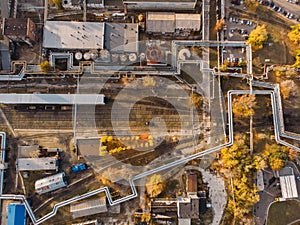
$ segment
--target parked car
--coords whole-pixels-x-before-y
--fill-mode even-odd
[[[87,166],[86,163],[80,163],[82,164],[78,164],[74,165],[71,167],[72,171],[76,173],[77,172],[78,172],[82,171],[87,170]]]

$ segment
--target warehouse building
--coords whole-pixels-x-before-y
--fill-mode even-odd
[[[26,210],[24,204],[18,203],[12,203],[8,204],[8,210],[7,221],[7,225],[25,225],[26,223]]]
[[[37,31],[35,23],[30,19],[28,17],[27,19],[23,18],[3,18],[3,24],[2,28],[3,30],[3,34],[11,40],[15,42],[24,42],[30,45],[31,45],[37,41]]]
[[[95,214],[107,212],[106,199],[106,197],[101,197],[103,198],[95,199],[78,203],[70,205],[70,211],[72,214],[73,218],[77,218]]]
[[[41,194],[53,191],[61,188],[67,186],[67,184],[66,177],[64,172],[60,173],[35,181],[35,191],[39,194]]]
[[[16,164],[16,170],[19,171],[44,171],[57,170],[58,168],[58,160],[55,158],[49,157],[45,157],[43,158],[18,158]]]
[[[198,0],[168,0],[164,1],[150,0],[123,0],[123,2],[125,6],[128,10],[168,10],[172,11],[181,10],[191,10],[195,9],[197,1]]]
[[[164,12],[148,12],[146,18],[146,31],[149,33],[172,33],[182,31],[199,31],[201,28],[201,14],[188,14],[184,13]]]
[[[93,49],[103,49],[104,45],[104,32],[105,24],[100,22],[87,22],[65,21],[46,21],[44,26],[43,45],[44,48],[59,49],[75,49],[73,50],[86,49],[90,50]]]

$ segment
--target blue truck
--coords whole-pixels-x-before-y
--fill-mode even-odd
[[[76,173],[77,172],[78,172],[82,171],[87,170],[87,164],[85,163],[80,163],[82,164],[78,164],[74,165],[71,167],[72,171]]]

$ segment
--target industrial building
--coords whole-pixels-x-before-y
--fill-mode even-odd
[[[63,0],[62,3],[62,7],[65,9],[77,10],[81,10],[83,7],[83,0]],[[86,4],[88,8],[96,9],[103,8],[104,6],[104,0],[86,0]]]
[[[177,31],[199,31],[201,28],[201,14],[188,14],[184,13],[164,12],[148,12],[146,18],[146,31],[149,33],[173,33]]]
[[[138,24],[134,23],[105,23],[105,45],[104,43],[105,49],[106,49],[112,52],[130,52],[137,53],[138,51]]]
[[[77,218],[100,213],[107,212],[106,199],[106,197],[101,197],[103,198],[95,199],[78,203],[70,205],[70,211],[72,214],[73,218]]]
[[[87,50],[96,49],[103,49],[104,45],[104,30],[105,24],[100,22],[86,22],[64,21],[46,21],[44,26],[43,45],[44,48],[59,49],[73,49],[77,50],[82,49],[89,49]]]
[[[35,191],[39,194],[41,194],[53,191],[61,188],[66,186],[67,184],[66,177],[64,172],[63,172],[47,177],[46,177],[36,181],[35,184]]]
[[[56,158],[49,157],[45,157],[43,158],[18,158],[16,162],[16,170],[19,171],[44,171],[57,170],[58,168],[58,162]]]
[[[37,31],[35,23],[32,20],[28,18],[27,19],[23,18],[3,18],[3,22],[2,27],[3,30],[2,33],[11,40],[15,42],[23,42],[28,44],[31,45],[35,43],[37,39]]]
[[[26,210],[24,204],[18,203],[12,203],[8,204],[8,210],[7,221],[7,225],[25,225],[26,223]]]
[[[150,0],[123,0],[124,6],[129,10],[168,10],[172,11],[181,10],[191,10],[195,9],[197,1],[198,0],[168,0],[164,1]]]
[[[286,167],[279,171],[278,170],[278,175],[280,180],[280,184],[281,188],[282,198],[287,199],[298,198],[298,192],[294,172],[292,167]]]

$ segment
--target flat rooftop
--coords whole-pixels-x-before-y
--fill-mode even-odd
[[[105,48],[110,51],[117,52],[134,52],[134,53],[138,52],[138,24],[133,23],[106,23],[105,26]]]
[[[76,50],[85,49],[103,49],[104,39],[104,27],[105,27],[104,23],[98,22],[86,22],[64,21],[46,21],[44,26],[43,43],[43,48],[68,49],[78,49]]]
[[[17,159],[17,171],[35,171],[52,170],[56,170],[57,165],[56,164],[56,158],[44,157],[46,158],[23,158]]]
[[[104,105],[104,95],[102,94],[0,94],[0,103],[5,104],[46,104],[71,105],[75,104],[86,105]]]

